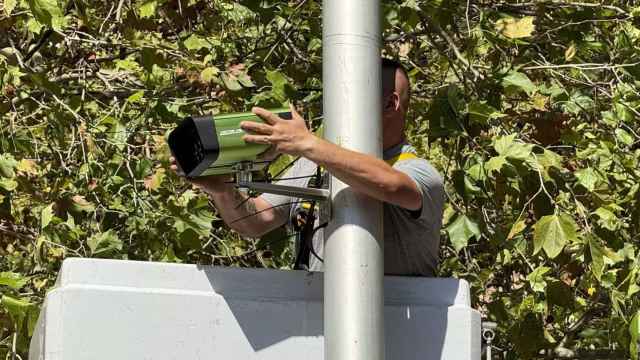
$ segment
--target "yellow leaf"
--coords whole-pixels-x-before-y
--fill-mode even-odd
[[[144,179],[144,185],[147,190],[152,191],[156,191],[160,186],[165,176],[165,169],[163,168],[158,168],[154,174]]]
[[[163,161],[167,161],[171,155],[169,147],[166,142],[165,138],[160,135],[152,135],[153,142],[152,147],[153,152],[157,160]]]
[[[532,97],[531,102],[533,108],[537,110],[544,111],[546,110],[547,101],[547,97],[540,94],[537,94]]]
[[[55,259],[61,259],[65,257],[65,249],[60,247],[52,247],[48,249],[48,256]]]
[[[157,151],[163,148],[166,144],[166,142],[164,136],[160,135],[152,135],[152,137],[154,144],[153,146],[155,151]]]
[[[15,0],[5,0],[4,3],[4,11],[7,16],[10,16],[11,14],[11,13],[16,6],[17,5],[17,1]]]
[[[411,52],[412,46],[413,45],[409,42],[400,44],[398,53],[400,56],[401,57],[407,57],[407,55]]]
[[[510,240],[517,235],[523,231],[526,227],[526,223],[524,220],[520,220],[514,224],[513,225],[507,237],[508,240]]]
[[[530,37],[535,30],[535,26],[533,23],[534,17],[523,17],[525,18],[519,19],[513,18],[501,19],[496,22],[496,30],[506,37],[514,39],[519,38],[523,38]]]
[[[571,44],[567,49],[564,54],[565,58],[566,61],[570,61],[575,56],[576,52],[576,47],[574,43],[571,43]]]
[[[596,290],[594,287],[589,287],[587,291],[589,296],[593,296],[595,294]]]
[[[37,165],[35,161],[28,159],[23,159],[17,164],[16,169],[20,172],[27,175],[37,175],[38,171],[37,170]]]
[[[79,212],[83,211],[88,212],[95,210],[95,208],[92,203],[87,200],[84,196],[80,195],[75,195],[71,198],[72,202],[72,206],[73,210]]]
[[[215,80],[219,73],[219,69],[215,67],[207,67],[201,72],[200,76],[202,81],[206,83],[209,83]]]

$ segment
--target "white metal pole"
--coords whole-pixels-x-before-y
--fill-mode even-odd
[[[383,258],[382,203],[352,191],[348,185],[333,177],[331,181],[332,218],[326,231],[324,253],[324,327],[326,360],[384,360],[383,299]],[[323,5],[323,108],[326,139],[345,148],[380,157],[382,150],[381,104],[380,15],[380,0],[324,0]]]

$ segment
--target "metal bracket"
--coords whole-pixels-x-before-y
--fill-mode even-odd
[[[268,193],[280,195],[286,195],[308,200],[322,201],[330,198],[330,191],[327,189],[305,188],[267,183],[246,181],[238,181],[236,185],[240,188],[251,189],[263,193]]]
[[[252,173],[251,171],[253,166],[252,162],[248,161],[242,161],[232,166],[232,169],[236,171],[236,181],[239,185],[239,183],[252,183]],[[248,188],[240,188],[239,190],[244,193],[248,192]]]
[[[482,322],[482,337],[484,341],[486,346],[485,351],[486,349],[486,360],[492,360],[492,347],[493,349],[492,343],[495,337],[495,331],[498,325],[494,322]]]

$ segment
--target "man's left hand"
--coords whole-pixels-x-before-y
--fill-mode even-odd
[[[242,138],[247,142],[271,145],[276,152],[297,156],[301,156],[312,148],[316,140],[315,135],[307,129],[304,119],[300,116],[292,105],[290,105],[292,119],[288,120],[282,119],[277,115],[259,107],[253,107],[252,112],[257,115],[265,121],[265,123],[261,123],[246,121],[240,123],[241,128],[249,133]]]

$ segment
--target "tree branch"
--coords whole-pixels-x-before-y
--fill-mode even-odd
[[[441,37],[446,41],[456,57],[474,76],[475,79],[482,79],[484,78],[472,65],[462,54],[457,46],[453,40],[438,24],[431,20],[428,16],[423,16],[422,20]]]
[[[622,15],[628,16],[630,14],[619,7],[611,5],[605,5],[598,3],[569,2],[546,1],[542,1],[540,2],[526,2],[513,4],[509,3],[501,3],[494,5],[495,8],[502,9],[509,9],[518,10],[531,11],[531,8],[536,8],[540,6],[552,8],[586,8],[605,9],[614,11]],[[529,15],[535,15],[535,11],[534,13]]]

